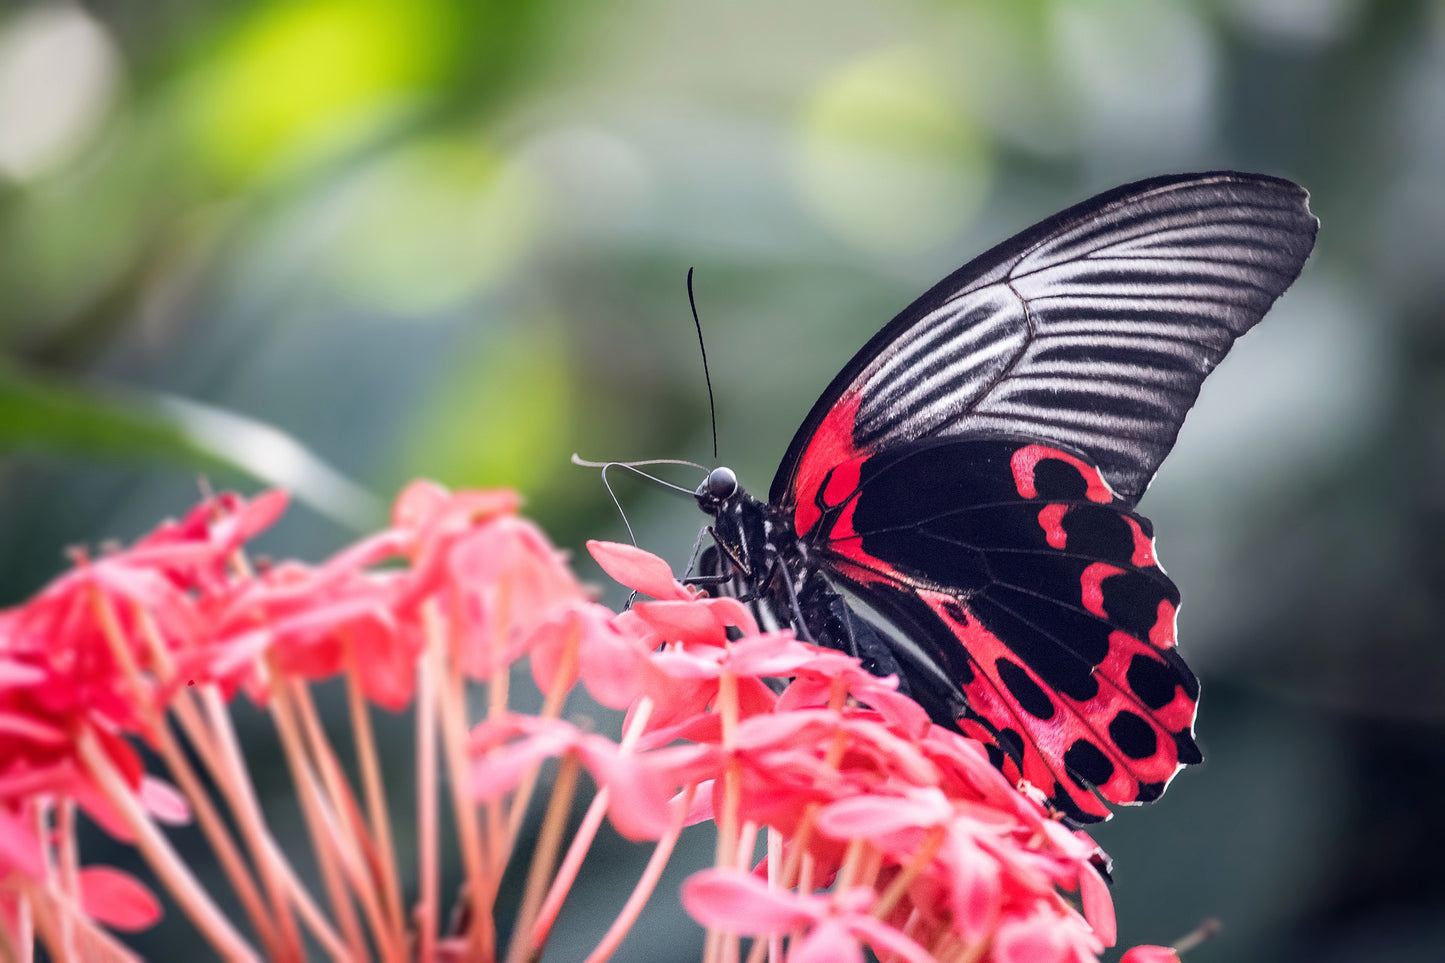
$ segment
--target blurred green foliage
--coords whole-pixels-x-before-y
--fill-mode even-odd
[[[238,3],[47,0],[0,8],[0,591],[13,602],[55,572],[64,545],[132,535],[191,503],[197,472],[242,485],[284,483],[306,501],[269,547],[314,559],[381,517],[385,498],[416,474],[458,485],[516,485],[562,545],[623,532],[598,478],[566,458],[710,457],[706,400],[682,279],[693,264],[716,390],[723,458],[758,492],[816,392],[880,324],[939,277],[1011,232],[1097,190],[1156,173],[1230,166],[1290,176],[1312,190],[1324,229],[1304,279],[1214,377],[1142,509],[1156,519],[1162,556],[1184,590],[1183,649],[1205,679],[1199,734],[1209,760],[1154,807],[1124,813],[1097,835],[1119,857],[1117,894],[1125,938],[1168,942],[1217,912],[1226,931],[1190,961],[1445,959],[1445,887],[1422,859],[1445,788],[1445,652],[1438,644],[1445,527],[1445,326],[1445,4],[1437,0],[743,0],[739,3],[308,0]],[[619,493],[642,543],[681,561],[701,521],[686,500],[621,479]],[[630,959],[672,959],[693,932],[671,904],[630,947]],[[558,937],[598,929],[615,908],[602,870]],[[135,944],[155,954],[187,935],[175,919]]]

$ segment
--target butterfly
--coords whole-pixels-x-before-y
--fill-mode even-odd
[[[1214,172],[1161,177],[1122,186],[1063,211],[1009,239],[948,276],[883,327],[834,378],[799,428],[777,470],[766,503],[746,493],[728,467],[713,468],[695,493],[713,542],[699,560],[700,584],[751,600],[774,625],[790,625],[800,637],[858,656],[877,675],[894,675],[935,721],[979,740],[1006,776],[1029,785],[1075,824],[1108,819],[1109,807],[1154,801],[1183,767],[1203,760],[1193,735],[1200,685],[1175,648],[1180,594],[1156,558],[1152,524],[1133,510],[1176,438],[1206,376],[1295,280],[1312,249],[1318,225],[1303,189],[1283,179],[1243,173]]]

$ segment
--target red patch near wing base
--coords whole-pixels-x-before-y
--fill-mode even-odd
[[[862,454],[854,445],[853,432],[860,400],[857,395],[844,394],[831,408],[814,434],[800,459],[791,490],[795,500],[794,523],[796,535],[805,538],[823,514],[817,503],[820,490],[826,485],[830,491],[833,487],[830,471],[840,487],[850,479],[838,477],[838,473],[846,463],[855,462]],[[836,504],[857,489],[857,476],[855,468],[848,490],[832,503]]]

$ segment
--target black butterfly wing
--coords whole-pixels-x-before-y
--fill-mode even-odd
[[[1028,779],[1060,811],[1082,822],[1106,818],[1107,810],[1094,793],[1119,805],[1156,799],[1181,767],[1201,760],[1192,732],[1200,686],[1174,650],[1178,592],[1155,558],[1151,525],[1111,492],[1098,472],[1075,453],[1021,439],[927,439],[837,466],[823,486],[828,495],[809,545],[836,580],[907,635],[893,643],[915,696],[932,714],[995,747],[1007,773]],[[966,712],[936,684],[941,679],[965,698]]]
[[[772,483],[771,498],[833,577],[906,633],[915,650],[899,656],[956,685],[969,707],[955,721],[1002,752],[1014,769],[1077,819],[1099,819],[1108,812],[1090,790],[1121,804],[1155,798],[1181,766],[1200,760],[1191,735],[1199,685],[1173,648],[1178,594],[1153,557],[1151,528],[1131,510],[1172,445],[1205,377],[1299,274],[1318,229],[1302,188],[1276,178],[1224,172],[1159,178],[1121,187],[1055,215],[967,264],[906,309],[867,344],[831,383],[797,433]]]
[[[830,384],[796,434],[773,480],[770,502],[799,511],[799,534],[805,534],[822,473],[845,459],[923,438],[999,435],[1033,438],[1069,447],[1097,466],[1116,494],[1130,504],[1136,502],[1172,445],[1206,375],[1295,279],[1313,246],[1317,225],[1304,190],[1287,181],[1258,175],[1221,172],[1163,177],[1127,185],[1083,202],[1027,230],[962,267],[916,301],[873,337]]]

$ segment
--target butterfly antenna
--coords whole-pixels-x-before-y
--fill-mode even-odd
[[[631,543],[636,548],[638,544],[635,535],[621,503],[616,494],[607,476],[608,469],[615,466],[615,464],[604,464],[601,469],[601,478],[604,486],[618,511],[626,529]]]
[[[626,469],[639,476],[671,490],[691,496],[696,493],[691,489],[674,484],[652,474],[641,470],[640,466],[661,465],[681,465],[691,467],[705,473],[709,469],[694,462],[678,459],[655,459],[626,462],[611,461],[601,462],[584,459],[575,452],[571,458],[572,463],[581,467],[601,468],[605,477],[606,470],[614,467]]]
[[[689,301],[698,336],[708,394],[711,420],[714,462],[718,457],[718,449],[716,415],[715,404],[708,366],[704,340],[694,296],[693,285],[694,268],[690,267],[687,274],[687,286]]]

